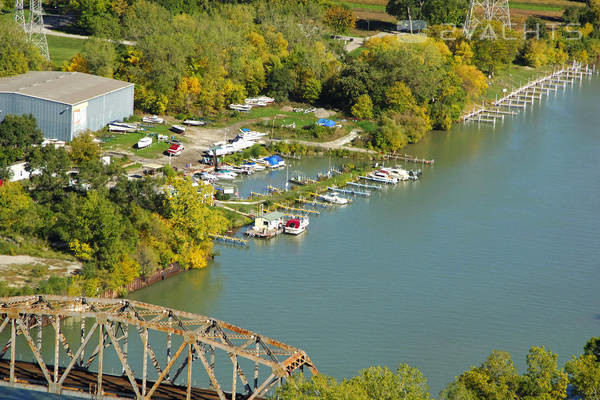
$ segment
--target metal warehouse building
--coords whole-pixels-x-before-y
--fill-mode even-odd
[[[128,117],[133,114],[134,98],[134,85],[130,83],[83,73],[73,72],[40,71],[0,79],[0,121],[8,114],[33,114],[45,137],[66,141],[70,141],[81,132],[87,129],[95,131],[100,129],[110,122]]]

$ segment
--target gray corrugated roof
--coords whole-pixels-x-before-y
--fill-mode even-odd
[[[43,71],[33,71],[25,74],[4,78],[0,78],[0,92],[5,92],[16,93],[72,105],[80,103],[110,92],[133,85],[134,84],[130,83],[83,73],[75,72]]]

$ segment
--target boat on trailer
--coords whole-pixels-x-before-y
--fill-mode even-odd
[[[142,138],[137,142],[137,147],[138,149],[142,149],[148,147],[152,144],[152,137],[147,136]]]
[[[171,131],[181,134],[185,133],[185,127],[180,125],[174,125],[171,127]]]

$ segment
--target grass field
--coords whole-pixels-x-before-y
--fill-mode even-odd
[[[170,143],[163,141],[158,141],[156,137],[157,134],[167,135],[169,137],[173,136],[177,139],[185,143],[188,140],[183,136],[174,134],[173,132],[169,131],[167,126],[163,125],[157,125],[146,132],[138,133],[113,134],[109,133],[105,137],[105,141],[102,145],[104,150],[121,150],[130,151],[138,156],[151,159],[159,156],[166,152],[170,145]],[[146,136],[153,136],[153,143],[148,147],[138,150],[136,145],[139,140]]]
[[[396,18],[386,13],[387,0],[337,0],[336,2],[350,8],[358,18],[356,29],[351,33],[358,36],[363,36],[370,35],[382,30],[393,29]],[[559,22],[564,9],[570,6],[585,6],[586,3],[572,0],[519,0],[515,1],[510,1],[511,15],[511,19],[518,30],[528,16],[535,16],[551,22]]]
[[[47,39],[50,56],[52,62],[56,68],[60,68],[63,64],[68,63],[70,59],[83,49],[85,39],[77,39],[57,36],[47,35]]]
[[[485,96],[485,100],[494,100],[504,94],[503,89],[509,91],[516,88],[537,77],[549,73],[553,67],[534,68],[516,65],[511,65],[507,70],[499,72],[491,79],[490,85]]]

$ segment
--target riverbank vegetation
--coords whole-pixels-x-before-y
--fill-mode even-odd
[[[222,233],[231,226],[221,211],[212,206],[213,188],[209,185],[197,185],[165,166],[164,176],[129,181],[118,158],[102,163],[100,148],[89,134],[78,136],[67,149],[40,145],[42,136],[38,129],[30,130],[37,125],[31,116],[9,117],[0,123],[0,132],[10,131],[12,135],[0,135],[6,142],[3,147],[14,151],[2,153],[5,157],[0,173],[3,179],[10,178],[10,171],[6,166],[17,160],[25,161],[31,177],[28,181],[3,183],[0,187],[0,241],[14,253],[32,241],[52,250],[71,256],[84,265],[79,274],[58,281],[51,287],[42,287],[47,292],[76,295],[100,296],[108,289],[119,290],[136,278],[147,276],[174,263],[184,268],[201,268],[206,266],[212,247],[211,234]],[[1,295],[33,292],[32,288],[5,288]]]
[[[600,391],[600,338],[591,338],[585,346],[583,354],[572,357],[561,369],[558,364],[558,355],[543,346],[532,346],[526,357],[526,372],[520,374],[508,352],[495,350],[489,356],[480,366],[474,366],[457,377],[441,392],[438,398],[442,400],[488,400],[492,399],[547,400],[559,400],[567,398],[568,385],[572,385],[572,394],[581,396],[587,400],[597,399]],[[357,376],[340,381],[325,375],[315,375],[309,381],[302,375],[296,375],[277,391],[276,398],[287,400],[305,400],[328,399],[338,400],[394,399],[427,400],[432,399],[424,375],[417,369],[402,363],[395,371],[385,367],[371,367],[361,371]]]
[[[222,2],[210,1],[186,3],[145,0],[108,3],[95,0],[89,2],[71,1],[67,4],[57,0],[57,8],[74,15],[77,30],[93,35],[63,67],[69,71],[80,71],[135,82],[135,105],[139,111],[212,119],[216,126],[233,123],[247,117],[228,110],[229,104],[242,102],[248,96],[266,94],[284,103],[289,101],[339,110],[349,118],[366,121],[376,128],[366,133],[361,142],[375,149],[393,152],[408,144],[417,142],[432,129],[449,129],[465,110],[507,89],[495,77],[520,65],[538,70],[572,61],[595,62],[600,54],[599,11],[594,4],[565,9],[563,21],[580,24],[575,30],[564,26],[549,29],[543,20],[531,16],[526,23],[527,31],[538,31],[540,35],[505,29],[496,22],[481,25],[469,33],[439,25],[443,22],[462,23],[467,1],[438,2],[412,2],[408,0],[392,0],[383,4],[388,12],[398,18],[425,19],[429,25],[426,34],[372,37],[351,54],[346,54],[341,41],[331,39],[330,34],[350,31],[355,19],[346,5],[321,1],[299,2],[288,0],[240,2]],[[21,54],[2,59],[19,60],[0,73],[6,75],[47,67],[28,50]],[[317,129],[293,130],[280,124],[278,136],[327,141],[333,136]],[[275,118],[280,110],[269,107],[250,112],[256,118]],[[3,26],[4,33],[17,41],[16,33]]]

